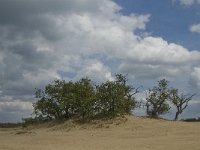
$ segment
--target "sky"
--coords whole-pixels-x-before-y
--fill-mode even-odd
[[[182,118],[191,117],[200,117],[200,111],[200,27],[200,0],[124,0],[42,0],[1,0],[0,3],[0,107],[0,122],[18,122],[24,117],[29,117],[33,111],[32,105],[36,100],[34,96],[35,89],[42,88],[55,79],[74,80],[87,76],[98,82],[102,82],[108,80],[113,80],[115,73],[119,73],[128,74],[129,83],[137,87],[142,87],[140,90],[140,95],[136,95],[138,100],[144,99],[145,91],[154,86],[159,79],[165,78],[170,81],[170,85],[187,94],[192,93],[196,93],[188,108],[181,116]],[[172,119],[174,111],[165,116]],[[136,110],[134,114],[141,114],[142,110]]]

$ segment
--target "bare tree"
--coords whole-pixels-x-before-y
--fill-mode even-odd
[[[183,111],[184,110],[187,108],[189,101],[191,101],[193,96],[196,94],[190,95],[184,95],[183,93],[181,94],[178,93],[178,89],[172,89],[170,93],[170,100],[172,103],[176,108],[176,112],[174,120],[177,120],[179,116]]]

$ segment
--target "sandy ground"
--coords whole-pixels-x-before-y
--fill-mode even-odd
[[[38,126],[27,129],[16,128],[10,129],[0,129],[0,150],[200,150],[200,123],[175,122],[171,121],[149,119],[129,116],[127,118],[119,119],[112,121],[95,123],[91,125],[75,125],[69,122],[61,125],[57,125],[52,127],[42,127]]]

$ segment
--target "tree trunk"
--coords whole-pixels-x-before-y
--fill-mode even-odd
[[[178,113],[177,111],[174,119],[175,121],[178,120],[179,111]]]

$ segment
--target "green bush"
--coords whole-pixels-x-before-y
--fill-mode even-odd
[[[116,81],[107,81],[98,85],[94,85],[92,81],[88,78],[83,78],[76,82],[71,81],[67,82],[63,80],[56,80],[50,84],[46,85],[45,90],[40,89],[36,91],[36,98],[38,98],[37,102],[33,104],[34,110],[35,115],[36,113],[36,119],[38,116],[42,116],[42,118],[57,119],[62,119],[77,118],[83,120],[83,121],[92,119],[98,116],[109,117],[113,117],[118,115],[130,113],[130,112],[135,106],[135,101],[134,94],[138,93],[134,91],[136,89],[126,84],[127,80],[126,77],[120,74],[116,74]]]

